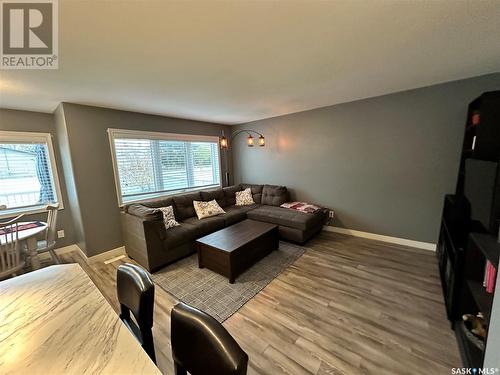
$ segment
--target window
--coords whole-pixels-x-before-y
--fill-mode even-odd
[[[220,186],[220,160],[218,142],[218,137],[185,135],[108,129],[114,165],[115,177],[120,205],[157,196],[203,188]]]
[[[31,213],[43,210],[44,206],[50,203],[60,203],[60,191],[51,139],[51,135],[46,133],[33,133],[0,131],[0,217],[12,216],[18,213]]]

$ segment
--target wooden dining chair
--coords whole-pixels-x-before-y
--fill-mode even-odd
[[[0,223],[0,280],[8,276],[16,276],[17,272],[23,268],[25,264],[25,258],[22,253],[22,248],[18,239],[18,221],[25,215],[19,215],[19,216],[6,222]]]
[[[53,204],[45,206],[48,213],[47,218],[47,228],[44,240],[37,242],[37,252],[42,253],[49,252],[52,259],[55,264],[59,264],[60,262],[54,250],[56,243],[56,232],[57,216],[58,212],[59,204]]]

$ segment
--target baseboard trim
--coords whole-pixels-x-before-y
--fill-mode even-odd
[[[109,250],[105,252],[89,257],[83,251],[77,244],[67,246],[56,249],[55,250],[57,254],[62,254],[70,252],[75,251],[79,252],[80,254],[85,260],[89,264],[97,263],[100,262],[105,262],[109,260],[109,259],[118,258],[125,255],[125,248],[124,246]]]
[[[325,226],[322,228],[326,231],[350,235],[352,236],[370,239],[386,242],[422,249],[432,251],[436,251],[436,244],[432,243],[417,241],[401,238],[389,236],[366,232],[343,228],[331,226]]]

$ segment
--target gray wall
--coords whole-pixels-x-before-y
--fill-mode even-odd
[[[69,177],[73,175],[74,181],[67,184],[69,194],[72,198],[72,207],[77,242],[87,255],[91,256],[123,245],[119,217],[119,210],[114,179],[110,147],[107,129],[111,128],[220,136],[222,130],[229,134],[230,127],[221,125],[117,110],[66,103],[62,103],[56,112],[57,134],[61,138],[62,150],[65,159],[64,168]]]
[[[59,151],[58,142],[55,132],[53,117],[52,114],[4,109],[0,109],[0,130],[15,131],[34,132],[51,133],[53,136],[53,143],[56,161],[56,167],[58,171],[64,208],[58,211],[58,220],[57,229],[65,229],[65,237],[57,240],[57,247],[63,247],[75,243],[75,239],[70,209],[69,200],[66,191],[65,176],[63,172],[61,155]],[[46,214],[35,214],[24,217],[28,220],[46,220]]]
[[[237,126],[233,131],[248,128],[263,132],[266,137],[266,148],[247,148],[243,134],[233,142],[233,160],[236,182],[263,183],[286,185],[293,189],[296,199],[318,203],[335,210],[337,217],[333,225],[357,230],[427,242],[436,242],[444,193],[454,192],[464,131],[467,104],[483,92],[500,89],[500,74],[494,74],[327,107],[263,120]]]

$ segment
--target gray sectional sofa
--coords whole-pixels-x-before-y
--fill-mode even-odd
[[[137,204],[126,205],[121,214],[125,248],[128,256],[136,261],[151,272],[190,254],[196,251],[194,244],[196,239],[248,218],[254,220],[277,224],[279,228],[279,234],[282,239],[298,243],[304,243],[315,234],[320,232],[327,219],[327,210],[321,210],[315,213],[305,213],[294,210],[278,207],[289,199],[289,192],[285,186],[240,184],[209,191],[199,191],[181,195],[170,196],[147,201]],[[215,199],[227,213],[218,216],[206,218],[199,220],[196,215],[193,204],[194,200],[208,201]],[[156,208],[173,205],[176,220],[182,225],[167,229],[164,224],[162,212]],[[250,186],[255,204],[247,206],[235,206],[236,200],[235,193]]]

